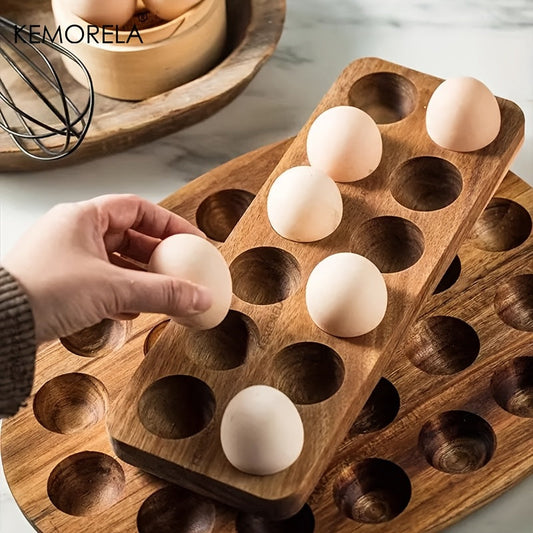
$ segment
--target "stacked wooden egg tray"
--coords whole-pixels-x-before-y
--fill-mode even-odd
[[[415,319],[426,296],[433,290],[464,238],[502,180],[523,139],[523,115],[514,103],[498,98],[502,118],[500,131],[495,141],[482,150],[463,154],[438,147],[425,132],[425,110],[430,97],[443,80],[374,58],[359,60],[350,65],[327,93],[220,249],[232,272],[234,295],[230,314],[221,329],[197,333],[172,323],[154,346],[116,402],[107,423],[116,453],[124,460],[158,476],[242,510],[261,513],[280,520],[295,513],[304,505],[394,353],[405,331]],[[270,226],[265,206],[270,185],[287,169],[308,163],[305,144],[310,126],[321,113],[335,106],[351,104],[366,109],[382,122],[383,156],[378,168],[365,180],[339,184],[345,208],[342,223],[332,235],[315,243],[298,243],[281,238]],[[220,441],[220,422],[227,404],[240,390],[255,384],[268,384],[284,392],[297,405],[306,438],[299,459],[283,472],[263,477],[240,472],[225,458]],[[386,317],[374,331],[360,337],[340,338],[329,335],[314,325],[305,308],[305,283],[314,267],[327,256],[346,251],[356,252],[373,261],[385,277],[389,298]],[[385,117],[381,110],[388,106],[389,112]]]
[[[37,531],[118,532],[163,533],[167,532],[308,533],[395,531],[407,532],[438,531],[493,498],[533,471],[533,383],[532,330],[533,286],[531,216],[533,212],[533,190],[510,173],[458,254],[392,360],[309,501],[294,518],[279,522],[236,512],[149,475],[115,457],[104,426],[109,406],[116,398],[168,322],[161,317],[146,314],[131,322],[105,322],[70,338],[43,346],[38,355],[34,393],[27,407],[2,427],[2,454],[6,476],[18,504]],[[290,143],[286,142],[246,155],[213,171],[171,196],[163,205],[186,216],[216,241],[225,239]],[[225,333],[235,333],[230,322],[219,330],[221,341],[230,342]]]
[[[317,531],[406,531],[431,531],[439,529],[500,494],[533,470],[533,359],[531,349],[533,338],[533,245],[531,215],[533,211],[533,189],[510,173],[475,226],[472,235],[462,248],[390,364],[311,499],[317,520]],[[335,510],[331,505],[332,495],[336,503]]]

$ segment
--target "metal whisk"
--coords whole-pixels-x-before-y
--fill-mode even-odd
[[[35,112],[22,108],[17,101],[17,86],[8,89],[8,82],[0,74],[0,129],[7,133],[22,152],[34,159],[46,161],[64,158],[76,150],[82,142],[89,128],[94,108],[94,91],[92,81],[88,70],[76,56],[62,46],[38,34],[33,33],[0,16],[0,60],[6,61],[16,74],[14,82],[21,81],[35,93],[37,103],[42,104],[42,116],[34,116]],[[86,77],[88,90],[87,101],[80,104],[74,103],[67,95],[57,70],[41,48],[47,48],[58,52],[77,64]]]

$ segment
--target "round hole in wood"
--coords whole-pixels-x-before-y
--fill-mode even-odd
[[[523,331],[533,331],[533,274],[526,274],[516,276],[506,282],[503,282],[497,290],[494,302],[495,309],[500,319],[508,325],[515,329]]]
[[[143,347],[143,351],[145,355],[150,351],[170,322],[170,320],[166,320],[161,322],[154,327],[149,333],[146,338]]]
[[[441,209],[453,203],[459,196],[463,187],[461,174],[455,166],[446,160],[436,157],[423,156],[408,160],[394,170],[391,176],[391,192],[396,201],[408,209],[419,211],[432,211]]]
[[[391,216],[384,216],[368,220],[362,224],[358,230],[353,233],[352,240],[352,251],[364,256],[373,262],[382,273],[392,273],[404,270],[414,265],[420,258],[424,251],[424,237],[422,231],[413,223],[403,218]]]
[[[475,224],[471,236],[473,245],[478,248],[486,251],[495,252],[501,252],[509,250],[519,246],[526,241],[531,233],[532,227],[532,221],[528,211],[519,204],[506,198],[495,197],[491,199],[488,205],[480,217]]]
[[[62,338],[61,342],[66,349],[75,354],[86,357],[99,357],[108,355],[123,346],[126,338],[127,328],[124,322],[108,319],[104,319],[99,323],[79,331],[69,336]]]
[[[234,292],[241,300],[258,305],[267,305],[283,301],[296,291],[300,284],[301,277],[299,264],[291,254],[281,249],[273,247],[259,247],[248,250],[237,257],[230,266]]]
[[[139,533],[212,533],[215,524],[216,514],[214,503],[176,486],[168,486],[152,494],[142,505],[137,516],[137,527]]]
[[[429,464],[436,469],[451,474],[464,474],[480,469],[489,462],[496,448],[496,439],[493,429],[484,419],[477,415],[466,411],[449,411],[440,414],[429,420],[423,426],[419,435],[419,447]]]
[[[151,384],[143,393],[138,404],[138,414],[141,422],[148,431],[163,438],[172,439],[180,439],[189,437],[199,432],[209,424],[215,412],[215,397],[209,386],[199,379],[188,375],[172,375],[160,379]]]
[[[239,367],[244,364],[250,351],[258,341],[259,335],[257,327],[250,318],[239,312],[231,310],[220,325],[209,330],[197,331],[191,331],[187,339],[187,347],[186,352],[189,358],[201,365],[214,370],[227,370]]]
[[[349,432],[350,437],[377,431],[383,429],[395,419],[398,413],[400,406],[400,397],[397,390],[391,382],[382,377],[371,394]]]
[[[455,257],[443,276],[435,289],[433,294],[438,294],[443,292],[449,289],[456,283],[460,276],[462,267],[461,262],[458,256]]]
[[[375,524],[390,521],[401,513],[407,506],[411,497],[411,484],[409,478],[402,468],[392,462],[378,458],[368,458],[354,466],[347,469],[340,475],[334,486],[334,499],[339,510],[347,517],[358,522]]]
[[[529,356],[524,356],[515,358],[508,362],[501,368],[494,373],[491,382],[491,390],[495,400],[501,408],[518,417],[533,418],[533,357]]]
[[[258,515],[246,514],[242,513],[237,516],[236,523],[236,527],[237,533],[313,533],[315,530],[315,520],[311,508],[306,504],[297,514],[285,520],[279,521],[274,521]]]
[[[91,451],[84,451],[70,456],[59,463],[52,471],[48,479],[47,489],[50,500],[60,511],[73,516],[85,516],[99,514],[114,505],[120,500],[125,484],[125,476],[121,465],[113,458],[103,453]]]
[[[238,189],[226,189],[215,193],[207,197],[200,205],[196,214],[196,219],[198,227],[210,238],[219,242],[224,242],[240,219],[254,198],[253,194],[247,191]]]
[[[58,376],[44,384],[39,390],[35,396],[33,404],[34,413],[37,420],[41,425],[50,431],[62,434],[71,434],[80,432],[98,423],[105,417],[108,404],[108,395],[106,389],[102,383],[92,376],[80,373],[71,373]]]
[[[332,349],[325,345],[313,342],[304,342],[287,346],[274,357],[272,369],[274,382],[273,386],[283,392],[296,404],[313,404],[326,400],[335,394],[343,383],[345,371],[343,362],[339,355]]]
[[[480,342],[476,331],[467,323],[457,318],[448,316],[431,316],[416,323],[411,331],[405,348],[407,356],[414,366],[429,374],[449,375],[459,372],[472,364],[478,356],[480,349]]]
[[[349,94],[350,105],[360,108],[372,117],[377,124],[387,124],[399,121],[411,114],[416,107],[417,99],[417,91],[415,85],[408,79],[398,74],[391,72],[380,72],[367,75],[356,81],[351,88]]]

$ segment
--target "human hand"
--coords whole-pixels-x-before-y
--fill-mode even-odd
[[[108,195],[82,202],[56,205],[26,233],[18,244],[2,261],[3,266],[17,279],[27,294],[33,311],[37,343],[63,337],[99,322],[103,319],[146,312],[163,313],[173,316],[184,317],[206,311],[211,306],[212,298],[208,289],[186,281],[137,269],[126,258],[146,265],[160,240],[177,233],[189,233],[204,236],[202,232],[185,220],[161,207],[133,195]]]

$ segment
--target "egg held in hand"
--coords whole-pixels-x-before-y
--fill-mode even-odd
[[[307,154],[311,166],[322,170],[337,182],[353,182],[364,178],[371,174],[378,166],[381,160],[383,148],[381,134],[377,125],[369,115],[360,109],[349,106],[338,106],[329,109],[318,116],[311,126],[307,138]]]
[[[291,400],[279,390],[265,385],[255,385],[242,390],[231,399],[224,412],[221,423],[220,432],[221,443],[225,456],[234,467],[246,473],[256,475],[271,475],[285,470],[297,460],[302,450],[304,441],[304,429],[300,414]]]
[[[137,0],[63,0],[72,13],[89,23],[98,26],[110,25],[113,26],[122,26],[132,18],[136,10]]]
[[[212,293],[213,303],[210,309],[202,313],[188,317],[171,317],[178,323],[196,329],[209,329],[215,327],[221,323],[229,311],[232,297],[232,281],[228,266],[224,258],[217,248],[206,240],[198,236],[190,234],[178,234],[167,238],[157,246],[152,254],[148,267],[150,271],[171,276],[207,287]]]
[[[144,3],[147,9],[162,19],[169,21],[178,17],[199,3],[202,0],[144,0]]]
[[[493,141],[498,135],[501,125],[501,114],[497,100],[488,88],[479,80],[469,77],[449,78],[438,86],[428,102],[426,114],[426,126],[428,134],[435,143],[444,148],[459,152],[468,152],[482,149]]]
[[[386,285],[382,274],[376,266],[368,259],[357,254],[345,252],[332,255],[319,262],[311,273],[306,286],[306,302],[309,315],[316,325],[330,335],[341,337],[353,337],[363,335],[375,329],[382,321],[386,312],[388,299]]]
[[[335,182],[321,170],[307,166],[298,166],[290,169],[281,174],[273,183],[268,194],[267,209],[269,220],[274,230],[284,238],[299,242],[310,242],[322,239],[334,232],[341,222],[343,211],[343,204],[341,194]]]

